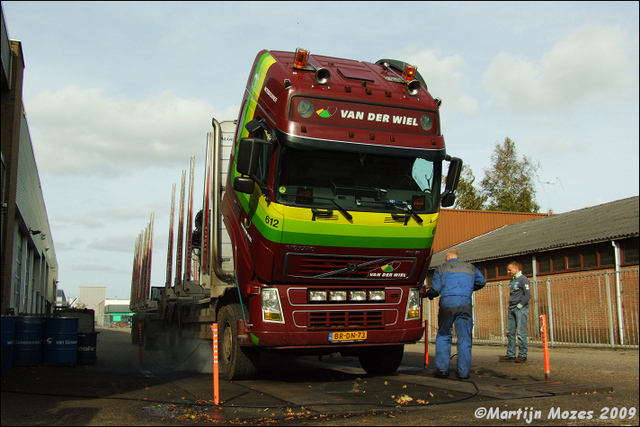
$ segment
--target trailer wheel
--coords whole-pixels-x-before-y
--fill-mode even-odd
[[[404,350],[404,345],[398,345],[396,346],[382,346],[373,348],[369,347],[367,348],[358,355],[359,360],[362,367],[368,373],[374,375],[383,375],[390,374],[396,371],[402,362]]]
[[[221,369],[228,380],[249,379],[254,377],[257,373],[259,361],[259,354],[257,350],[244,348],[239,346],[237,336],[237,320],[242,318],[242,312],[239,304],[230,304],[221,308],[218,319],[218,323],[220,346],[220,357]]]

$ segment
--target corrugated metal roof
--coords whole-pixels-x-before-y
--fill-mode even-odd
[[[437,252],[453,246],[459,243],[467,241],[475,237],[500,228],[506,225],[546,217],[547,214],[515,212],[469,210],[453,209],[441,209],[438,221],[437,231],[433,245],[433,252]]]
[[[459,252],[461,260],[474,262],[540,252],[557,248],[574,246],[623,238],[639,236],[639,197],[630,198],[556,215],[508,225],[454,246]],[[434,267],[445,261],[447,247],[434,255],[431,263]]]

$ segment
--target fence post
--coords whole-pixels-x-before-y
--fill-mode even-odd
[[[611,241],[612,245],[614,249],[615,263],[616,287],[617,314],[617,318],[619,331],[619,345],[625,345],[624,326],[624,318],[622,298],[622,292],[623,294],[621,279],[621,273],[620,250],[619,244],[615,241]]]
[[[427,305],[427,320],[431,321],[431,303],[434,302],[430,300],[428,304]],[[428,334],[427,336],[426,340],[428,338]]]
[[[613,321],[612,304],[611,297],[610,278],[609,274],[605,273],[605,283],[607,298],[607,309],[608,319],[609,333],[611,348],[615,348],[615,339]]]
[[[537,259],[535,254],[532,254],[532,284],[534,295],[533,293],[534,303],[534,310],[536,319],[539,319],[540,312],[539,307],[540,301],[538,301],[538,296],[539,296],[537,287],[538,283],[537,271],[539,270],[537,268],[538,264]],[[537,328],[536,331],[537,333]]]
[[[550,281],[548,278],[546,281],[547,288],[548,310],[549,315],[548,324],[548,328],[550,339],[551,345],[553,348],[554,344],[554,339],[553,316],[552,303],[551,292],[551,288]]]
[[[505,345],[505,332],[504,315],[502,289],[502,285],[501,281],[498,285],[499,293],[500,312],[501,324],[501,341],[502,345]]]
[[[536,319],[539,319],[539,306],[538,297],[537,284],[537,280],[533,280],[531,284],[532,285],[532,289],[534,310],[534,315]],[[536,335],[538,332],[538,328],[536,328]]]

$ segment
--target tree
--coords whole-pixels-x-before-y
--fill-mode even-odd
[[[525,212],[538,212],[540,207],[535,201],[536,188],[533,179],[540,165],[524,155],[521,161],[518,161],[515,143],[507,136],[503,144],[496,143],[495,149],[491,157],[492,169],[485,169],[485,176],[480,184],[482,191],[488,202],[487,210],[496,211]]]
[[[456,192],[456,200],[454,206],[457,209],[478,210],[482,210],[487,199],[488,198],[473,185],[476,179],[471,169],[468,165],[463,165],[463,166],[459,182]]]

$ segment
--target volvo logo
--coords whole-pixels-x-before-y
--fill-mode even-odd
[[[349,263],[347,267],[347,272],[352,273],[356,273],[358,269],[358,264],[354,263]]]

